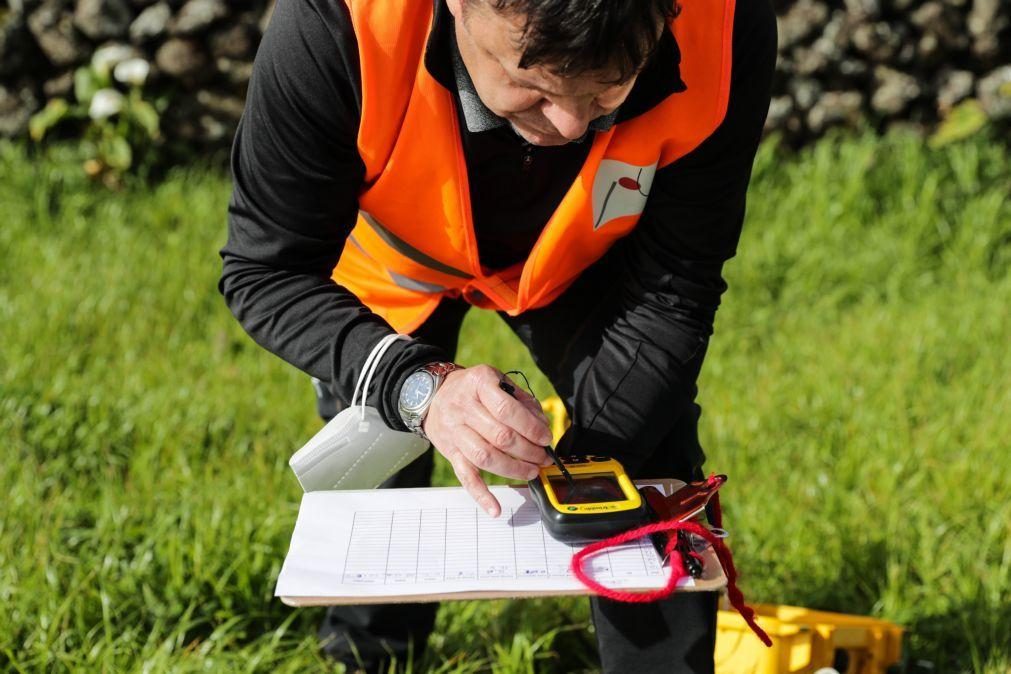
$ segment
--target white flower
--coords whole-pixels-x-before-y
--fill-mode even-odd
[[[121,111],[123,104],[123,95],[118,91],[106,88],[100,90],[95,93],[91,101],[89,109],[89,116],[94,120],[101,120],[106,118]]]
[[[133,58],[136,54],[135,50],[127,45],[117,44],[110,44],[98,48],[93,54],[91,64],[94,70],[102,76],[107,76],[118,63]]]
[[[115,79],[122,83],[134,86],[141,86],[145,82],[150,70],[150,65],[144,59],[138,58],[131,58],[117,64],[114,69],[113,74]]]

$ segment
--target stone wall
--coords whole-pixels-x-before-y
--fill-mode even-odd
[[[964,98],[976,97],[987,115],[994,119],[1011,119],[1011,0],[774,0],[780,24],[779,65],[767,128],[781,130],[789,140],[803,143],[835,125],[854,125],[865,119],[881,128],[895,122],[928,128]],[[199,146],[228,144],[240,113],[256,47],[271,12],[266,0],[0,0],[0,136],[23,136],[30,115],[53,97],[72,96],[74,69],[89,60],[96,48],[114,43],[127,46],[152,65],[147,89],[168,94],[170,102],[161,126],[166,136]]]
[[[145,89],[166,94],[170,102],[162,121],[163,134],[171,138],[210,146],[229,143],[240,115],[257,45],[269,18],[271,5],[260,0],[7,0],[11,5],[5,10],[0,0],[0,135],[13,136],[25,133],[29,113],[43,106],[47,98],[72,96],[74,71],[103,46],[123,45],[152,66]]]
[[[822,0],[774,0],[779,18],[779,55],[776,80],[767,127],[781,130],[789,137],[802,141],[818,135],[830,126],[855,123],[862,118],[880,126],[897,123],[931,127],[964,98],[976,97],[989,118],[1001,121],[1011,117],[1011,12],[1011,0],[845,0],[834,2]]]

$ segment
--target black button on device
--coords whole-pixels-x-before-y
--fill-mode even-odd
[[[590,461],[595,462],[606,462],[610,460],[608,457],[600,456],[592,456],[588,457]]]

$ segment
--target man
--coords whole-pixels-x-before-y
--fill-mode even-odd
[[[544,464],[548,426],[529,395],[510,398],[497,386],[502,374],[488,365],[459,369],[452,364],[460,322],[471,305],[497,311],[526,345],[565,402],[573,423],[559,449],[615,455],[634,476],[698,477],[705,457],[697,439],[696,381],[725,284],[720,272],[738,244],[751,168],[767,110],[776,48],[775,17],[767,0],[687,0],[680,12],[669,0],[304,0],[280,0],[260,48],[233,153],[234,188],[220,289],[233,312],[256,341],[322,382],[318,389],[324,417],[336,412],[332,399],[346,404],[368,351],[394,329],[416,338],[395,344],[383,359],[368,399],[391,427],[421,433],[448,459],[461,483],[491,516],[500,511],[478,471],[527,480]],[[698,592],[643,606],[592,600],[593,617],[604,671],[712,671],[716,596]],[[417,655],[434,623],[435,605],[331,609],[321,632],[329,655],[376,670],[390,654],[402,657],[412,640]],[[433,460],[430,451],[385,486],[428,485]]]

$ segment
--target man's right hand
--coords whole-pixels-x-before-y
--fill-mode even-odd
[[[501,513],[500,505],[481,478],[480,469],[505,477],[522,480],[530,480],[537,476],[539,467],[552,463],[543,448],[553,440],[548,421],[535,398],[517,386],[514,397],[500,388],[499,384],[505,375],[488,364],[452,371],[438,388],[423,423],[423,430],[436,449],[449,460],[461,484],[481,507],[493,518]]]

